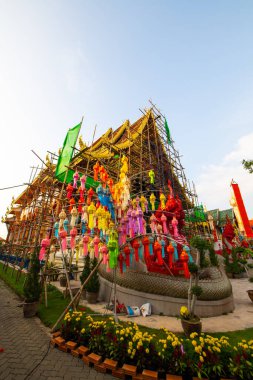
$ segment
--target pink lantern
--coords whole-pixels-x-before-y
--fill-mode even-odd
[[[84,193],[85,190],[86,176],[84,173],[80,179],[81,184],[81,188]]]
[[[39,255],[39,259],[40,261],[43,260],[46,253],[46,249],[49,247],[50,243],[50,239],[47,237],[41,241],[41,249]]]
[[[77,231],[76,227],[75,227],[71,229],[70,232],[71,239],[70,244],[71,249],[73,250],[75,248],[76,242],[76,237],[78,232]]]
[[[103,257],[103,262],[102,262],[105,266],[107,263],[107,258],[108,250],[106,245],[103,245],[100,249],[100,251]]]
[[[67,241],[66,236],[67,238],[67,232],[63,229],[61,229],[59,233],[59,235],[61,239],[62,250],[63,252],[67,250]]]
[[[88,252],[88,247],[89,237],[88,235],[84,235],[83,238],[83,255],[86,256],[87,256]]]
[[[167,220],[167,217],[163,214],[162,213],[161,220],[163,229],[163,233],[166,234],[168,234],[167,223],[166,225]]]
[[[173,234],[175,238],[179,237],[178,230],[178,221],[174,215],[171,223],[173,228]]]
[[[96,258],[98,258],[99,252],[98,243],[99,245],[100,239],[98,236],[95,236],[93,240],[94,246],[94,253]]]
[[[76,170],[73,177],[73,188],[76,189],[77,187],[77,182],[79,178],[79,174],[78,174],[77,170]]]
[[[154,214],[152,214],[150,218],[150,226],[152,233],[157,232],[157,229],[156,224],[157,220]]]

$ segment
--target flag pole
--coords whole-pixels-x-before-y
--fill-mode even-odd
[[[60,200],[57,205],[56,213],[56,217],[58,215],[60,202],[61,200],[64,188],[64,187],[66,183],[68,172],[69,170],[67,166],[66,165],[67,169],[65,173],[64,180],[64,182],[63,180],[61,191],[59,196],[59,200]],[[77,139],[78,137],[78,136],[80,132],[80,130],[82,126],[84,116],[82,116],[80,128],[78,132]]]
[[[91,146],[90,152],[91,154],[93,144],[94,142],[95,135],[96,131],[97,125],[95,125],[93,133],[92,141]],[[90,154],[87,162],[86,171],[86,175],[89,167],[90,157],[91,157]]]
[[[73,297],[71,287],[67,270],[66,265],[65,259],[61,243],[59,238],[60,249],[62,257],[63,266],[65,270],[65,273],[67,281],[67,285],[66,289],[68,288],[71,299],[73,300]],[[61,203],[63,191],[65,186],[69,169],[66,167],[67,169],[65,173],[64,180],[62,184],[61,191],[59,197],[59,202],[58,202],[55,214],[57,219],[57,217],[59,212],[59,208]],[[80,126],[77,137],[78,138],[79,133],[82,126],[83,120],[84,117],[82,115]]]

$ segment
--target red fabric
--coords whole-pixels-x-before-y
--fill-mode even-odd
[[[247,214],[242,197],[240,192],[239,185],[235,183],[232,183],[231,186],[232,186],[236,201],[240,214],[243,224],[246,236],[249,237],[253,237],[253,232],[250,226],[249,220]]]

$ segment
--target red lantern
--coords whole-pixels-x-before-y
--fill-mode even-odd
[[[126,245],[123,250],[125,255],[125,260],[127,268],[128,267],[130,266],[130,255],[131,251],[128,245]]]
[[[189,256],[188,255],[186,251],[182,250],[182,252],[180,256],[180,259],[182,262],[184,270],[184,275],[186,278],[190,278],[190,273],[188,267]]]
[[[138,240],[134,240],[133,244],[132,245],[134,249],[135,258],[136,262],[139,262],[139,257],[138,250],[140,246],[140,244]]]
[[[70,213],[71,211],[75,205],[75,203],[76,203],[74,198],[71,198],[69,202],[70,206],[69,209]]]
[[[144,236],[143,240],[142,238],[142,243],[144,247],[144,257],[145,261],[148,260],[149,260],[150,256],[149,248],[149,244],[150,244],[148,236]]]
[[[93,165],[94,175],[94,181],[98,181],[98,174],[100,166],[98,160],[94,166]]]
[[[74,188],[73,188],[72,184],[68,184],[67,189],[66,187],[67,194],[67,198],[70,199],[71,199],[73,191]]]
[[[158,265],[162,266],[163,264],[162,251],[162,247],[161,245],[157,240],[154,244],[154,251],[158,261]]]
[[[173,266],[173,258],[174,252],[174,248],[171,244],[166,248],[168,255],[168,263],[170,270]]]
[[[120,273],[123,274],[123,266],[124,258],[121,252],[118,256],[118,258],[120,269]]]

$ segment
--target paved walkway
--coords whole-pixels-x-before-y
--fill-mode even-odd
[[[248,328],[253,327],[253,304],[247,294],[247,290],[253,289],[253,283],[250,283],[247,278],[241,279],[230,279],[232,285],[233,291],[235,309],[234,312],[215,317],[201,318],[202,322],[202,331],[211,333],[214,332],[221,332],[241,330]],[[166,328],[173,332],[182,332],[181,321],[174,317],[152,315],[146,318],[142,316],[130,318],[123,316],[119,316],[119,320],[130,320],[144,326],[155,328]],[[105,303],[101,302],[94,305],[87,304],[87,301],[82,301],[81,304],[86,305],[93,309],[95,311],[102,313],[109,313],[105,309]],[[71,281],[73,285],[79,286],[80,283],[76,281]],[[121,298],[119,302],[125,302]],[[60,284],[55,283],[56,287]]]
[[[22,307],[18,307],[21,301],[0,279],[0,348],[4,348],[4,352],[0,353],[0,380],[61,380],[59,379],[74,380],[85,379],[92,380],[107,380],[112,379],[112,376],[99,373],[85,365],[81,360],[57,350],[49,347],[50,338],[49,331],[40,322],[38,318],[24,318]],[[48,353],[43,361],[29,377],[26,377],[41,360],[48,350]]]
[[[58,380],[62,379],[71,380],[85,379],[92,380],[108,380],[113,378],[109,375],[104,375],[93,370],[88,367],[80,360],[70,355],[49,347],[49,343],[50,339],[49,330],[42,325],[38,318],[24,319],[23,312],[19,299],[0,279],[0,347],[4,348],[4,352],[0,354],[0,380]],[[235,304],[235,311],[227,315],[216,317],[202,319],[203,326],[203,330],[207,332],[220,331],[229,331],[243,329],[253,326],[253,304],[248,297],[246,290],[253,288],[252,284],[246,279],[239,280],[231,280],[233,289]],[[153,315],[149,317],[140,317],[132,318],[131,320],[143,325],[158,328],[165,327],[175,332],[182,331],[180,323],[176,318]],[[94,306],[94,310],[103,311],[104,305],[105,304],[101,303]],[[27,378],[28,374],[38,365],[37,369]],[[48,353],[40,365],[41,360],[48,350]]]

